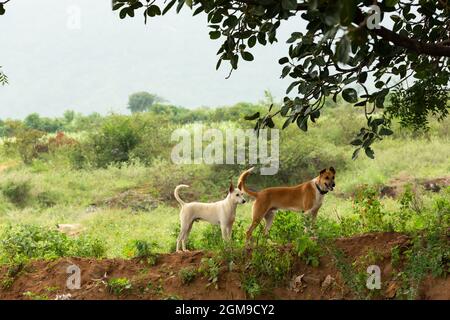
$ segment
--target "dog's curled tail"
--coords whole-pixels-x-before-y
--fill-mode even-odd
[[[247,188],[245,184],[245,180],[250,173],[254,170],[254,167],[251,168],[243,172],[240,176],[238,180],[238,188],[245,193],[251,196],[256,198],[258,194],[258,193]]]
[[[179,202],[182,207],[185,203],[179,196],[178,193],[179,189],[183,188],[187,188],[190,186],[182,184],[176,187],[174,191],[174,195],[175,199]]]

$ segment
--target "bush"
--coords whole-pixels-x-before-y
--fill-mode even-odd
[[[158,247],[156,242],[150,242],[143,240],[134,240],[124,247],[124,255],[127,257],[142,259],[147,259],[147,263],[148,262],[153,265],[156,263],[157,258],[157,254],[154,253],[154,249]]]
[[[275,241],[281,244],[291,243],[300,237],[303,233],[304,225],[301,220],[302,220],[299,213],[290,211],[280,211],[275,214],[274,222],[270,231],[270,237]]]
[[[141,140],[140,134],[133,126],[133,121],[128,117],[115,115],[107,119],[103,124],[98,132],[92,133],[89,137],[89,142],[92,148],[92,155],[94,163],[97,167],[106,167],[110,164],[115,163],[127,162],[130,158],[130,153],[138,144]]]
[[[57,203],[59,199],[59,194],[55,192],[51,191],[43,191],[37,195],[37,200],[40,205],[41,206],[46,208],[51,207],[52,207],[57,204]]]
[[[382,220],[384,215],[383,210],[381,203],[379,199],[379,193],[375,188],[367,186],[363,186],[358,189],[354,198],[353,205],[355,214],[357,214],[361,217],[363,226],[366,231],[385,231],[386,227]]]
[[[265,238],[259,240],[260,241],[257,246],[253,248],[251,255],[250,266],[251,267],[250,272],[260,279],[269,280],[273,284],[279,284],[285,281],[290,274],[293,262],[293,258],[291,252],[279,247],[278,245],[269,243]]]
[[[2,186],[2,192],[5,197],[14,204],[20,206],[24,206],[29,200],[31,195],[30,190],[31,192],[31,183],[27,180],[22,181],[9,181]]]
[[[195,268],[191,267],[187,267],[182,269],[179,271],[179,276],[181,280],[181,282],[185,285],[190,284],[195,278],[197,274],[197,272]]]
[[[243,280],[242,282],[241,280],[241,286],[245,293],[252,299],[261,294],[261,287],[257,280],[254,276],[250,275],[251,276],[245,276]]]
[[[16,137],[15,142],[9,143],[11,147],[15,147],[17,150],[22,160],[26,164],[30,164],[34,159],[38,158],[40,153],[48,152],[48,146],[41,142],[41,138],[45,135],[45,132],[37,130],[31,129],[21,129],[16,133]]]
[[[37,258],[52,259],[60,257],[74,256],[81,257],[100,257],[104,256],[106,250],[102,242],[87,236],[82,236],[78,238],[69,238],[67,235],[55,230],[51,230],[46,228],[33,225],[18,225],[14,227],[10,226],[5,230],[0,243],[0,249],[1,255],[9,261]]]

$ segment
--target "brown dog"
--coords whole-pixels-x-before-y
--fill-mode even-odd
[[[258,192],[249,190],[245,184],[245,180],[254,168],[252,168],[242,173],[238,181],[238,187],[240,190],[256,199],[252,208],[252,223],[247,232],[247,239],[250,239],[253,231],[263,218],[266,220],[264,234],[268,233],[273,222],[275,211],[278,209],[284,209],[296,211],[302,211],[310,215],[314,221],[322,204],[323,198],[328,191],[332,191],[335,186],[335,176],[336,172],[334,168],[330,167],[329,169],[323,169],[316,178],[296,186],[288,187],[275,187],[264,189]]]

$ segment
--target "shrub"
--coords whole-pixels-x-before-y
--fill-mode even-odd
[[[26,164],[31,164],[32,160],[38,158],[39,154],[44,152],[48,152],[48,148],[47,145],[42,143],[41,139],[45,134],[45,132],[33,129],[21,129],[16,134],[16,138],[15,142],[10,144],[16,147],[19,154],[22,160]]]
[[[203,273],[203,275],[207,277],[208,282],[207,287],[211,285],[212,285],[217,289],[218,289],[218,285],[220,270],[220,263],[214,259],[212,258],[203,258],[201,261],[201,266],[199,270],[199,271]]]
[[[133,122],[130,117],[114,115],[106,120],[98,131],[89,135],[89,143],[92,149],[92,155],[94,163],[97,167],[106,167],[112,163],[116,163],[127,162],[130,158],[130,153],[138,144],[141,140],[140,134],[133,126]]]
[[[31,190],[31,185],[28,180],[18,181],[13,181],[11,180],[2,186],[2,192],[5,197],[14,204],[20,206],[24,206],[29,200],[31,196],[30,192]]]
[[[295,248],[297,253],[302,259],[307,264],[309,264],[315,267],[319,266],[319,261],[322,251],[319,245],[307,235],[304,235],[295,240]]]
[[[242,282],[241,281],[241,286],[245,293],[253,300],[256,296],[260,295],[262,290],[260,284],[259,284],[257,279],[252,275],[248,276],[245,276]]]
[[[143,259],[146,259],[148,263],[152,264],[152,265],[156,264],[157,256],[154,252],[154,248],[158,247],[156,242],[150,242],[143,240],[134,240],[124,247],[124,255],[128,257]]]
[[[298,213],[289,211],[280,211],[275,214],[274,222],[270,231],[270,237],[277,242],[282,244],[291,243],[300,237],[303,233],[304,226]]]
[[[379,193],[375,188],[367,186],[361,186],[357,191],[354,198],[353,205],[355,214],[357,214],[361,217],[364,228],[368,231],[381,231],[385,230],[385,226],[383,222],[383,209],[381,203],[379,199]]]
[[[197,274],[197,272],[195,268],[191,267],[187,267],[182,269],[179,271],[179,276],[181,280],[181,282],[185,285],[190,284],[195,278]]]
[[[264,238],[257,246],[253,248],[250,261],[251,272],[259,279],[270,280],[274,284],[282,283],[290,275],[293,259],[291,252],[287,251],[275,244],[271,244]]]
[[[9,226],[5,231],[0,242],[0,251],[3,257],[10,261],[25,259],[38,258],[51,259],[68,256],[91,257],[102,257],[105,253],[105,249],[104,244],[100,241],[87,236],[82,236],[78,238],[69,238],[67,235],[55,230],[51,230],[46,228],[33,225],[18,225],[13,227]]]

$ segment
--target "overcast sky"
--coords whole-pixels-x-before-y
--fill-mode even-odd
[[[12,0],[6,7],[6,14],[0,17],[0,65],[9,78],[9,85],[0,88],[0,118],[21,118],[33,112],[48,116],[61,116],[64,110],[71,109],[87,114],[95,111],[104,114],[111,111],[125,113],[128,95],[139,90],[158,94],[174,104],[189,107],[230,105],[241,101],[256,102],[262,98],[264,90],[269,89],[278,100],[282,98],[288,83],[279,79],[281,69],[277,62],[280,57],[287,55],[288,46],[285,42],[292,30],[300,25],[298,20],[282,23],[277,44],[252,50],[256,60],[252,62],[241,62],[238,70],[227,80],[228,64],[224,63],[219,71],[215,70],[216,54],[221,42],[209,40],[206,15],[191,16],[191,11],[185,7],[178,16],[174,13],[154,19],[145,26],[141,13],[133,19],[120,20],[117,13],[111,11],[110,0]],[[80,25],[77,29],[78,12]]]

